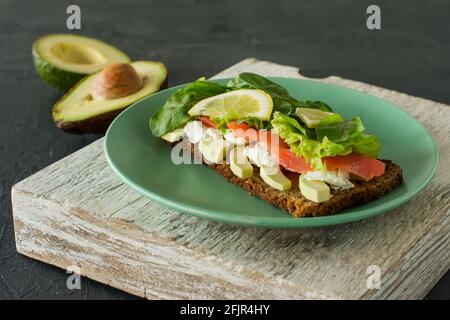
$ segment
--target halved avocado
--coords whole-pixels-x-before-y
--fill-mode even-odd
[[[114,118],[123,110],[135,102],[161,89],[167,87],[167,79],[168,73],[166,68],[163,63],[152,61],[137,61],[130,64],[136,71],[143,81],[142,87],[137,91],[129,95],[115,99],[95,100],[91,93],[92,88],[100,72],[86,77],[81,80],[53,106],[53,118],[58,128],[71,132],[86,133],[104,133]]]
[[[102,41],[84,36],[69,34],[51,34],[40,38],[35,41],[32,48],[33,58],[34,64],[37,72],[47,83],[56,88],[63,91],[67,91],[84,76],[95,73],[102,69],[107,65],[113,63],[126,63],[130,62],[130,58],[124,53],[118,49]]]

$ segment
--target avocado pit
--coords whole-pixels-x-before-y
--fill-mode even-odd
[[[92,98],[95,100],[107,100],[121,98],[132,94],[138,91],[142,88],[144,83],[142,79],[131,65],[124,63],[115,63],[109,65],[103,69],[97,77],[92,87],[91,92]]]
[[[83,78],[65,95],[55,105],[52,112],[53,119],[57,127],[66,131],[84,133],[104,133],[114,118],[122,111],[137,101],[165,87],[167,83],[167,70],[162,63],[154,61],[136,61],[129,64],[122,63],[110,65],[103,71]]]

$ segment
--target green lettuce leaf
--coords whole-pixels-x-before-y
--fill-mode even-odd
[[[205,81],[203,77],[176,91],[166,102],[163,107],[156,112],[149,120],[150,129],[155,136],[161,136],[180,127],[192,119],[187,112],[196,102],[223,93],[227,91],[227,87],[221,85],[217,83]]]
[[[265,121],[258,118],[252,117],[244,117],[246,118],[241,118],[235,122],[238,124],[245,123],[249,125],[249,126],[258,130],[263,129],[270,129],[271,125],[270,121]]]
[[[350,154],[351,152],[355,152],[368,155],[372,157],[376,157],[380,149],[380,144],[376,136],[364,134],[364,127],[359,117],[357,117],[350,121],[345,121],[339,116],[332,115],[322,120],[315,129],[315,138],[306,127],[295,119],[279,112],[275,112],[272,122],[273,131],[279,135],[290,147],[292,151],[295,155],[304,157],[314,170],[326,170],[325,164],[320,159],[324,157]]]

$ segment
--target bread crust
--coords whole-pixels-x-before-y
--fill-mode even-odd
[[[240,186],[246,190],[252,195],[260,198],[268,203],[281,209],[298,218],[303,217],[315,217],[329,215],[339,212],[345,208],[366,203],[381,197],[385,194],[391,191],[403,182],[402,169],[396,164],[388,160],[382,160],[386,165],[386,169],[384,174],[367,181],[352,181],[356,186],[350,189],[337,191],[332,191],[332,196],[330,200],[320,203],[316,203],[309,200],[302,196],[298,187],[298,183],[293,183],[293,188],[288,191],[280,191],[269,186],[260,178],[256,167],[253,177],[242,179],[236,176],[231,170],[228,164],[206,164],[210,167],[226,178],[230,182]]]
[[[254,166],[253,176],[245,179],[240,178],[231,171],[229,164],[225,161],[220,164],[216,164],[204,161],[203,157],[201,157],[204,164],[213,169],[227,179],[228,182],[238,185],[245,189],[251,195],[258,197],[263,200],[272,205],[279,208],[297,218],[306,217],[316,217],[330,215],[334,214],[348,207],[360,205],[382,197],[386,193],[390,192],[403,183],[403,177],[401,167],[390,160],[378,159],[385,163],[385,171],[383,175],[375,177],[368,181],[351,179],[354,188],[343,190],[331,190],[331,198],[326,202],[316,203],[303,197],[299,189],[299,185],[298,180],[299,174],[283,170],[284,174],[288,176],[292,182],[292,189],[287,191],[281,191],[271,187],[262,180],[259,176],[259,168]],[[201,154],[197,146],[186,142],[192,153],[195,159]],[[177,143],[170,143],[165,142],[173,146]]]

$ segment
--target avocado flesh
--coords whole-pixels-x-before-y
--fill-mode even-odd
[[[230,154],[229,162],[230,164],[230,168],[233,173],[240,178],[245,179],[251,177],[253,174],[253,167],[250,163],[245,153],[245,148],[241,146],[241,147],[238,146],[233,149]]]
[[[94,74],[84,78],[78,83],[59,101],[55,105],[53,109],[53,118],[59,128],[70,131],[87,132],[103,132],[118,113],[135,102],[161,89],[166,85],[167,75],[167,71],[164,65],[160,62],[148,61],[138,61],[130,64],[136,71],[143,80],[143,85],[141,89],[130,95],[116,99],[100,100],[94,100],[91,94],[91,90],[95,80],[99,73]]]
[[[325,182],[316,180],[306,180],[302,174],[299,180],[299,187],[302,194],[307,199],[317,203],[323,202],[329,200],[331,196],[329,186]]]
[[[207,161],[218,164],[222,162],[230,146],[229,142],[223,139],[219,140],[207,138],[204,138],[199,142],[198,147],[203,156]]]
[[[126,54],[114,47],[99,40],[83,36],[67,34],[53,34],[39,38],[33,45],[33,59],[35,67],[39,75],[48,83],[52,86],[64,91],[69,89],[84,76],[94,73],[102,69],[108,64],[121,62],[126,63],[130,62],[129,58]]]
[[[277,167],[260,167],[260,177],[269,185],[277,190],[286,191],[292,188],[292,183],[282,172],[278,165]]]

